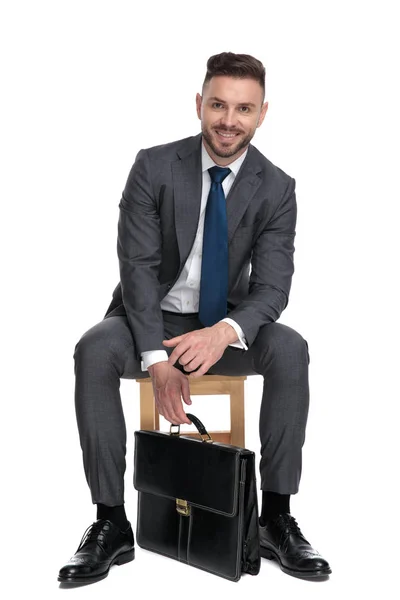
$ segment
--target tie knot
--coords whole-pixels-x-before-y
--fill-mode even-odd
[[[231,171],[229,168],[226,168],[215,166],[209,169],[208,169],[212,182],[217,183],[222,183]]]

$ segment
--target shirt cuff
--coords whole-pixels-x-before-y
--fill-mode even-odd
[[[141,370],[144,371],[148,370],[149,367],[156,363],[164,361],[168,361],[168,355],[166,351],[162,350],[157,350],[153,351],[146,351],[141,353],[141,359],[142,357],[141,366]]]
[[[225,318],[220,322],[225,322],[232,326],[235,330],[238,336],[239,340],[228,345],[230,345],[230,346],[246,350],[248,350],[248,346],[246,344],[246,339],[242,329],[241,328],[235,321],[230,318]]]

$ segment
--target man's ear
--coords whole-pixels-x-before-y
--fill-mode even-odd
[[[201,120],[201,111],[202,101],[202,97],[198,92],[196,95],[196,109],[198,118]]]
[[[258,122],[257,127],[260,127],[263,122],[268,109],[269,103],[267,102],[265,102],[262,107],[260,114],[260,116]]]

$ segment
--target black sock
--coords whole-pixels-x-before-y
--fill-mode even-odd
[[[262,509],[260,519],[260,523],[263,527],[269,519],[274,517],[282,513],[290,513],[290,495],[284,495],[273,492],[268,492],[262,491]]]
[[[109,506],[99,503],[97,505],[97,519],[108,519],[116,525],[123,531],[127,529],[129,525],[126,515],[124,505],[114,506]]]

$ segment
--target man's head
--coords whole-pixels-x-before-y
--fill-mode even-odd
[[[197,93],[196,100],[197,113],[201,123],[204,144],[214,161],[221,166],[229,164],[238,158],[245,151],[254,135],[256,130],[262,123],[268,108],[268,102],[264,103],[265,89],[265,69],[260,61],[250,55],[225,52],[210,57],[207,63],[207,72],[203,83],[202,96]]]

